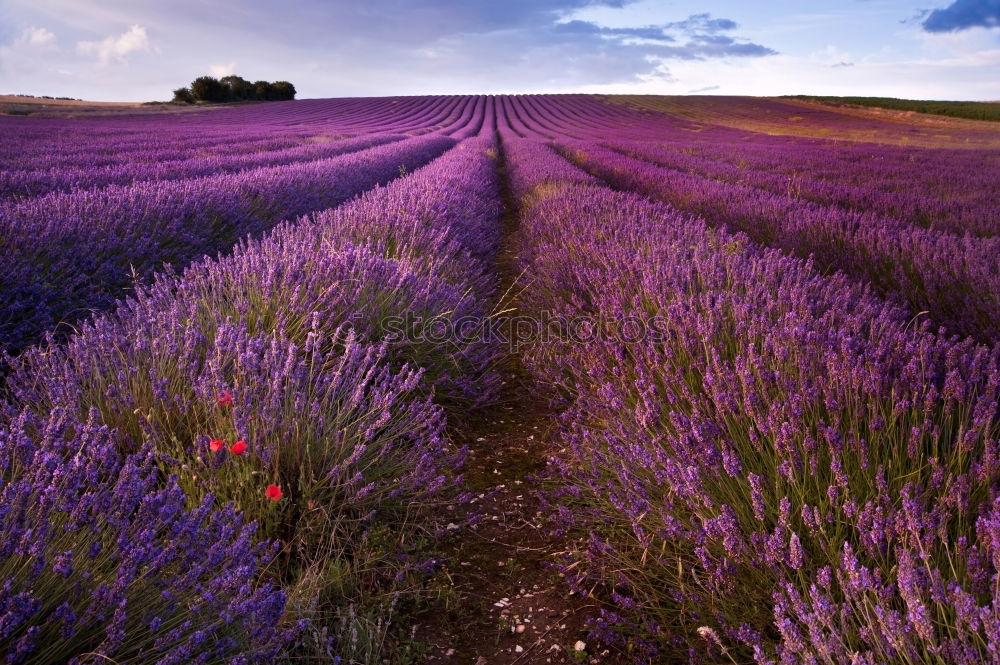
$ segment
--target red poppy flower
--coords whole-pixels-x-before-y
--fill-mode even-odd
[[[265,493],[267,498],[273,501],[280,501],[283,497],[283,493],[280,487],[271,483],[266,489]]]
[[[219,405],[225,407],[232,406],[234,402],[231,394],[227,391],[222,391],[217,397],[217,401]]]
[[[209,444],[210,449],[212,453],[217,453],[222,450],[225,444],[223,440],[214,439],[210,439]]]
[[[241,456],[247,449],[247,444],[244,440],[240,440],[233,444],[230,448],[231,453],[237,456]]]

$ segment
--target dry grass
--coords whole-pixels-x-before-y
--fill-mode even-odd
[[[0,115],[55,117],[84,117],[93,116],[178,113],[209,110],[222,107],[219,105],[197,105],[175,104],[163,102],[107,102],[40,98],[11,95],[0,95]]]
[[[776,98],[701,96],[616,95],[605,97],[606,101],[639,109],[663,113],[692,122],[691,131],[698,131],[705,123],[775,135],[800,136],[936,148],[1000,148],[1000,126],[996,123],[884,109],[834,106],[811,101]]]

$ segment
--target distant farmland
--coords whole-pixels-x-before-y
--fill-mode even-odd
[[[791,98],[811,100],[833,104],[853,105],[923,113],[995,122],[1000,121],[1000,102],[974,102],[952,101],[912,100],[877,97],[850,97],[798,95]]]

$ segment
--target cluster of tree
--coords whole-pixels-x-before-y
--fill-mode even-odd
[[[203,76],[195,79],[189,87],[184,87],[174,90],[173,102],[180,103],[210,102],[215,103],[245,101],[277,101],[295,99],[296,89],[292,83],[285,81],[277,81],[273,82],[263,81],[250,82],[235,74],[220,79],[210,76]]]
[[[61,96],[56,97],[47,95],[40,95],[42,96],[27,94],[15,94],[11,96],[22,98],[45,99],[58,100],[83,101],[77,98]]]
[[[854,105],[908,111],[972,119],[992,121],[1000,121],[1000,103],[994,102],[916,100],[879,97],[852,97],[795,95],[790,98],[811,100],[836,105]]]

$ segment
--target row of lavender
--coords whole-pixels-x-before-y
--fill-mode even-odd
[[[442,97],[393,100],[341,100],[269,105],[256,112],[250,133],[239,122],[249,111],[206,113],[166,120],[96,119],[86,127],[102,130],[91,136],[62,119],[55,125],[70,134],[38,146],[22,145],[22,154],[10,155],[0,176],[8,195],[0,204],[0,237],[10,258],[0,269],[0,351],[15,352],[51,333],[63,334],[88,313],[104,309],[167,262],[181,268],[196,257],[227,249],[241,236],[259,234],[280,219],[326,208],[423,164],[454,141],[477,135],[486,117],[493,118],[492,99],[485,97]],[[45,128],[4,125],[4,134],[16,143],[20,134],[34,135]],[[331,141],[327,132],[363,132],[362,136]],[[392,132],[431,134],[408,140]],[[19,168],[32,162],[49,166],[43,170]]]
[[[861,210],[910,223],[963,234],[996,235],[1000,230],[993,193],[1000,187],[1000,153],[994,150],[910,149],[882,145],[788,137],[773,137],[729,128],[700,126],[674,118],[619,115],[611,126],[596,123],[597,115],[590,111],[588,124],[580,123],[572,113],[572,105],[547,98],[536,99],[516,97],[503,99],[511,132],[550,140],[568,137],[601,143],[663,166],[717,180],[743,184],[823,204]]]
[[[121,120],[109,120],[88,126],[89,132],[71,133],[81,128],[66,125],[64,120],[46,127],[49,131],[58,130],[58,140],[46,140],[37,126],[26,125],[24,132],[15,133],[16,127],[6,127],[5,137],[10,140],[1,156],[5,167],[0,174],[0,198],[21,198],[56,191],[153,180],[186,178],[320,159],[397,139],[400,135],[440,130],[447,134],[457,132],[471,124],[474,116],[482,118],[483,97],[453,101],[434,112],[435,103],[408,104],[393,116],[380,118],[375,114],[367,115],[365,125],[357,125],[344,108],[332,118],[308,119],[308,114],[300,110],[293,116],[296,122],[267,129],[258,117],[249,129],[217,123],[218,115],[208,114],[216,123],[204,118],[195,126],[178,126],[178,122],[149,122],[133,130],[123,130]]]
[[[300,143],[285,148],[283,141],[276,146],[256,144],[254,151],[232,150],[227,146],[224,153],[178,159],[167,159],[165,153],[154,153],[148,162],[113,163],[101,167],[91,163],[79,166],[51,166],[44,169],[26,170],[4,170],[0,175],[0,198],[14,199],[74,189],[90,189],[113,184],[126,185],[148,181],[177,180],[245,170],[259,167],[276,166],[323,159],[402,139],[401,135],[382,134],[335,140],[311,142],[306,138]]]
[[[166,263],[182,266],[201,256],[229,248],[243,236],[259,234],[283,219],[336,205],[377,184],[384,183],[429,161],[455,143],[446,137],[428,135],[327,159],[172,181],[159,181],[56,193],[0,205],[0,235],[9,257],[0,268],[0,346],[17,351],[63,324],[71,325],[93,310],[105,309],[127,291],[135,279],[143,280]]]
[[[208,122],[178,129],[175,122],[149,122],[138,131],[123,131],[119,123],[89,127],[90,132],[66,136],[64,123],[48,127],[50,131],[59,130],[57,142],[43,141],[37,130],[15,133],[18,127],[6,127],[7,137],[16,148],[0,153],[5,167],[0,176],[0,198],[23,197],[53,191],[156,179],[171,179],[328,157],[343,151],[350,141],[327,145],[352,136],[358,145],[367,140],[372,145],[404,136],[436,131],[446,135],[475,135],[491,101],[485,97],[454,99],[438,110],[439,102],[401,105],[385,118],[372,113],[363,124],[354,123],[338,104],[329,109],[332,117],[319,116],[311,119],[309,112],[297,108],[293,122],[280,123],[269,131],[262,129],[261,118],[256,118],[250,129]]]
[[[775,246],[804,258],[812,256],[822,270],[839,270],[869,284],[887,296],[907,305],[913,313],[929,312],[931,320],[957,334],[970,335],[989,344],[1000,339],[1000,237],[977,238],[921,228],[875,214],[822,205],[788,195],[660,167],[590,142],[565,142],[560,144],[565,155],[619,189],[642,193],[698,215],[719,226],[743,232],[760,244]]]
[[[914,315],[929,316],[935,324],[988,343],[1000,339],[1000,247],[995,234],[998,222],[994,188],[998,170],[991,167],[998,155],[986,150],[924,150],[755,135],[729,128],[693,128],[680,121],[643,118],[622,119],[618,130],[572,123],[568,104],[554,104],[550,98],[534,99],[504,99],[508,134],[553,140],[566,155],[617,188],[641,193],[703,216],[710,222],[747,233],[755,241],[784,249],[805,258],[812,255],[823,270],[841,270],[909,307]],[[919,193],[897,190],[905,180],[919,184]]]
[[[52,186],[66,186],[67,178],[61,170],[69,169],[125,167],[141,163],[150,167],[165,162],[212,157],[216,158],[283,150],[331,139],[377,134],[409,135],[438,130],[447,133],[455,131],[473,119],[473,111],[487,102],[485,97],[444,97],[360,100],[321,100],[221,110],[190,115],[139,118],[121,117],[79,119],[68,122],[63,119],[7,119],[3,126],[4,141],[0,148],[5,174],[15,185],[34,177],[36,188],[45,186],[44,176],[47,172],[55,180]]]
[[[531,286],[522,297],[522,308],[573,330],[586,330],[588,343],[556,335],[529,351],[529,365],[567,399],[561,426],[566,449],[556,460],[564,486],[553,508],[558,523],[590,535],[567,563],[566,574],[582,591],[596,587],[609,602],[596,627],[603,636],[627,645],[639,661],[796,663],[993,662],[1000,648],[1000,605],[997,601],[1000,464],[1000,351],[943,337],[841,275],[821,276],[812,264],[759,246],[663,204],[599,186],[543,144],[505,135],[504,147],[513,188],[521,206],[520,259]]]
[[[737,156],[735,164],[706,158],[690,152],[698,149],[698,144],[673,143],[668,145],[609,142],[605,146],[643,160],[678,171],[719,181],[747,186],[828,206],[837,206],[878,216],[882,222],[891,225],[909,224],[953,233],[992,236],[1000,234],[1000,221],[990,196],[967,202],[951,196],[951,191],[932,196],[919,186],[920,178],[915,174],[926,172],[930,165],[923,161],[892,165],[885,161],[864,160],[862,168],[852,164],[848,169],[868,171],[865,185],[831,181],[825,169],[815,168],[842,150],[834,146],[787,144],[770,155],[772,159],[751,160],[750,156]],[[1000,187],[995,170],[982,168],[978,159],[959,153],[944,154],[940,151],[925,151],[948,160],[933,167],[949,169],[954,179],[973,192],[987,193]],[[775,162],[782,153],[798,157],[797,169],[777,169]],[[883,190],[894,177],[908,183],[906,190]],[[872,164],[878,164],[878,173],[870,169]]]
[[[333,659],[352,646],[327,630],[357,602],[417,575],[425,563],[407,558],[409,543],[425,525],[413,517],[451,491],[463,455],[442,435],[446,416],[491,399],[496,389],[495,350],[484,341],[446,339],[423,334],[425,327],[463,317],[482,319],[494,285],[488,266],[498,242],[498,186],[491,138],[465,140],[411,175],[366,193],[349,204],[280,225],[260,239],[244,239],[228,256],[201,259],[179,275],[164,273],[107,314],[86,322],[68,342],[31,348],[12,361],[0,448],[0,531],[0,655],[10,663],[121,662],[269,662],[297,642]],[[455,142],[429,137],[410,150],[440,152]],[[401,332],[385,329],[393,315],[409,322]]]
[[[864,187],[905,196],[930,197],[977,205],[987,204],[1000,184],[1000,175],[995,167],[1000,159],[996,150],[926,149],[906,149],[862,143],[789,139],[784,137],[734,146],[732,141],[708,141],[684,146],[692,155],[745,168],[790,174],[807,173],[821,180],[854,187]]]

